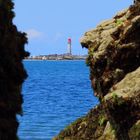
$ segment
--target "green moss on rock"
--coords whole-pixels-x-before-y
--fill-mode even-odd
[[[68,140],[66,139],[75,140],[89,140],[96,139],[102,136],[103,133],[107,122],[107,119],[105,113],[102,109],[102,105],[101,107],[100,105],[93,109],[85,116],[77,120],[71,124],[63,130],[62,130],[58,136],[53,139],[56,140]]]

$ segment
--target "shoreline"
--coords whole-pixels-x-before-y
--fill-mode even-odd
[[[75,55],[63,54],[57,55],[59,54],[54,54],[50,55],[45,55],[33,56],[27,57],[24,59],[29,60],[54,60],[58,61],[69,60],[86,60],[87,56],[88,55]]]

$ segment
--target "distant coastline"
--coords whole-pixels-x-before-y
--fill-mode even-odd
[[[85,60],[87,57],[87,55],[77,55],[63,54],[53,54],[49,55],[44,55],[34,56],[26,57],[25,60]]]

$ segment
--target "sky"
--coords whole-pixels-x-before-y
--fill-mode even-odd
[[[95,28],[101,21],[106,20],[111,18],[119,11],[126,8],[133,3],[133,0],[68,0],[14,0],[16,17],[14,18],[14,22],[17,26],[19,31],[26,32],[28,37],[28,44],[25,46],[26,50],[30,52],[32,56],[37,55],[60,54],[67,53],[67,39],[70,37],[72,40],[72,53],[79,55],[86,54],[88,50],[82,48],[80,44],[80,39],[84,34],[86,32],[90,30]]]

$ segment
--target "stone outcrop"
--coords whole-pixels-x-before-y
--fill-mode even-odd
[[[73,123],[62,131],[60,133],[54,140],[140,140],[140,1],[135,1],[134,5],[132,5],[128,8],[118,13],[113,19],[103,22],[96,27],[96,29],[86,32],[81,41],[82,46],[88,49],[88,57],[86,61],[87,64],[90,68],[90,77],[95,96],[99,97],[100,103],[93,109],[84,117],[80,119]]]
[[[18,122],[16,118],[17,113],[18,114],[22,114],[22,110],[21,105],[23,101],[21,93],[22,84],[24,80],[27,76],[26,71],[25,71],[22,63],[22,59],[30,54],[24,51],[24,44],[27,43],[27,39],[25,33],[22,33],[17,30],[17,27],[13,24],[12,20],[14,17],[14,13],[12,10],[14,6],[13,2],[10,0],[0,0],[0,140],[16,140],[18,139],[17,134]]]

